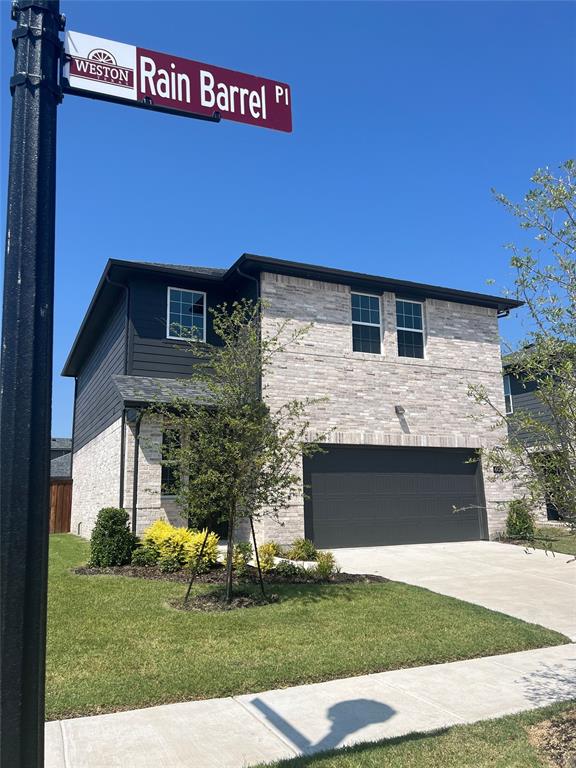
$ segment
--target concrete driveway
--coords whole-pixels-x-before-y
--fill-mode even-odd
[[[569,555],[548,555],[540,550],[525,550],[519,546],[483,541],[440,544],[421,544],[383,547],[345,548],[333,550],[338,563],[344,572],[377,574],[391,579],[422,587],[553,629],[576,641],[576,564]]]

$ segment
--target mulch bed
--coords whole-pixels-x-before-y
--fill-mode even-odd
[[[576,708],[565,713],[533,726],[528,729],[530,742],[546,760],[549,765],[558,768],[576,768]]]
[[[234,593],[230,602],[226,602],[225,593],[221,590],[205,594],[192,596],[186,603],[183,599],[173,599],[168,601],[169,605],[176,609],[186,611],[201,611],[205,612],[220,611],[226,611],[244,608],[256,607],[278,602],[279,598],[278,595],[270,594],[265,597],[260,593],[254,593],[238,592]]]
[[[127,565],[104,568],[83,566],[73,569],[74,573],[80,575],[112,575],[146,579],[187,583],[190,577],[189,571],[183,570],[172,573],[162,573],[157,566],[139,566]],[[382,576],[359,574],[335,573],[327,580],[319,581],[311,576],[307,577],[303,576],[289,577],[273,572],[263,573],[265,584],[329,584],[366,583],[370,582],[381,583],[390,581]],[[198,574],[195,579],[195,584],[223,584],[225,580],[225,568],[220,565],[206,573]],[[249,567],[247,575],[241,579],[235,578],[235,582],[259,583],[258,572],[256,568]]]

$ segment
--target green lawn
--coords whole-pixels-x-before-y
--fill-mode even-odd
[[[544,548],[547,544],[543,539],[547,540],[551,545],[554,552],[572,555],[576,556],[576,535],[565,528],[550,526],[541,527],[536,530],[536,538],[534,545],[538,548]]]
[[[556,632],[421,589],[396,582],[346,585],[301,585],[274,587],[283,599],[277,604],[222,613],[179,612],[166,606],[167,599],[183,595],[183,584],[107,576],[77,576],[69,570],[87,560],[88,543],[69,534],[51,536],[47,676],[47,717],[51,719],[185,700],[216,697],[399,668],[509,652],[567,642],[566,638]]]
[[[364,745],[276,763],[277,768],[542,768],[549,765],[530,743],[527,728],[575,707],[576,701],[539,709],[516,715],[470,725],[453,727],[442,731],[429,734],[413,734],[383,742]]]

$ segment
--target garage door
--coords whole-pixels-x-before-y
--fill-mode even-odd
[[[305,534],[320,547],[350,547],[475,540],[487,537],[487,532],[481,471],[478,462],[466,463],[475,454],[471,451],[456,449],[385,448],[366,446],[325,446],[325,452],[304,459],[304,477],[308,498],[305,503]],[[454,513],[454,506],[462,510]]]

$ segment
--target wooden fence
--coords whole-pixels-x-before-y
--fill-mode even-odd
[[[70,531],[71,508],[72,492],[72,480],[61,478],[51,480],[50,487],[50,533],[61,533]]]

